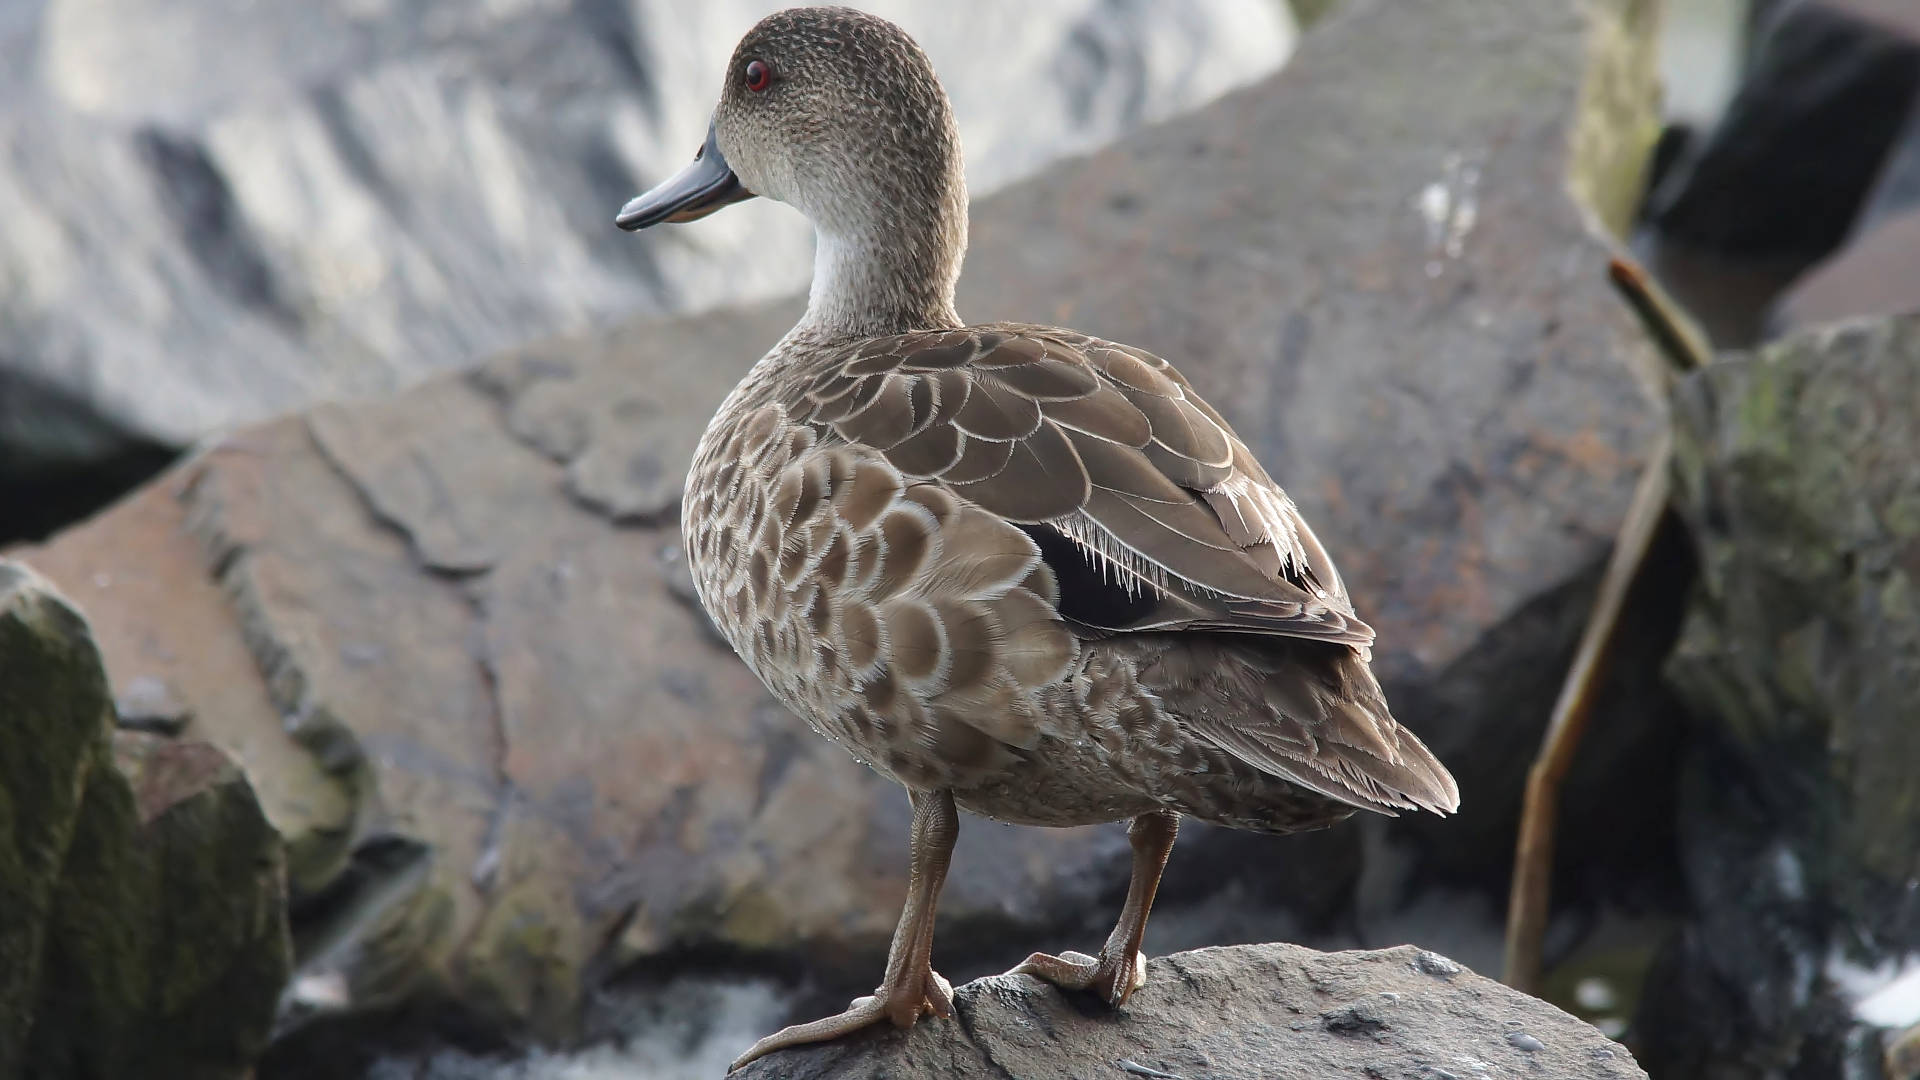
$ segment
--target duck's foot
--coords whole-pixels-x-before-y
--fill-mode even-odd
[[[951,983],[927,966],[917,978],[903,978],[895,987],[881,986],[874,994],[855,999],[843,1013],[806,1023],[790,1026],[759,1040],[728,1067],[731,1072],[770,1052],[789,1047],[833,1040],[887,1020],[899,1028],[909,1027],[927,1014],[951,1019],[953,994]]]
[[[1179,816],[1171,811],[1156,811],[1136,817],[1128,830],[1133,859],[1129,890],[1119,920],[1097,958],[1073,951],[1057,956],[1037,952],[1008,973],[1033,975],[1068,990],[1090,990],[1110,1006],[1117,1008],[1146,983],[1146,961],[1141,949],[1146,923],[1159,882],[1178,831]]]
[[[1134,950],[1107,950],[1098,959],[1072,950],[1059,956],[1036,952],[1007,973],[1032,975],[1064,989],[1090,991],[1113,1008],[1122,1005],[1132,993],[1146,984],[1146,964],[1144,954]]]

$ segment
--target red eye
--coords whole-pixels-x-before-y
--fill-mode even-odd
[[[744,70],[744,84],[749,91],[757,93],[765,90],[770,86],[773,74],[771,66],[760,60],[756,59],[749,61]]]

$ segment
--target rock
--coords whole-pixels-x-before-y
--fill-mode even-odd
[[[1913,210],[1879,222],[1844,249],[1806,273],[1780,299],[1770,321],[1771,330],[1782,333],[1851,319],[1889,316],[1920,310],[1920,210]]]
[[[809,971],[825,994],[871,985],[904,893],[906,800],[773,705],[688,601],[673,506],[698,430],[746,366],[794,320],[791,298],[517,346],[469,377],[435,379],[401,395],[320,407],[226,437],[123,505],[27,555],[93,610],[117,684],[161,678],[191,715],[185,732],[231,747],[265,792],[267,814],[287,834],[304,951],[285,1023],[419,1000],[453,1000],[502,1030],[564,1040],[578,1033],[582,991],[610,971],[720,954],[747,968]],[[973,317],[1059,320],[1170,356],[1256,445],[1334,549],[1382,644],[1375,654],[1399,711],[1461,776],[1467,811],[1455,821],[1377,823],[1284,842],[1194,828],[1174,858],[1153,945],[1299,934],[1404,939],[1406,906],[1438,874],[1503,895],[1521,782],[1585,612],[1585,602],[1661,419],[1642,386],[1652,351],[1604,282],[1609,243],[1590,223],[1625,220],[1654,123],[1648,7],[1505,0],[1466,10],[1354,1],[1317,28],[1314,49],[1272,80],[979,202],[961,309]],[[1015,830],[969,821],[941,909],[942,964],[953,977],[1006,967],[1030,948],[1091,944],[1107,931],[1126,878],[1122,830]],[[1604,881],[1637,881],[1660,840],[1665,774],[1659,700],[1621,692],[1568,795],[1568,858]]]
[[[1637,1022],[1648,1066],[1658,1074],[1695,1077],[1880,1076],[1880,1031],[1920,1024],[1920,1005],[1910,991],[1920,936],[1920,727],[1920,439],[1920,316],[1807,332],[1749,356],[1728,357],[1682,383],[1676,394],[1676,498],[1700,558],[1700,582],[1669,670],[1696,720],[1683,788],[1682,849],[1692,913],[1650,977]]]
[[[1856,220],[1854,239],[1864,236],[1885,220],[1904,213],[1920,204],[1920,90],[1916,90],[1915,100],[1909,105],[1903,126],[1895,137],[1873,186]],[[1849,0],[1849,8],[1878,26],[1893,33],[1920,54],[1920,10],[1899,0]]]
[[[141,676],[129,681],[115,703],[117,723],[122,727],[149,731],[168,736],[180,734],[191,716],[190,708],[182,702],[177,691],[162,680],[149,676]]]
[[[279,839],[262,814],[245,777],[221,749],[201,741],[175,741],[139,732],[112,733],[113,713],[98,652],[81,617],[48,584],[16,563],[0,562],[0,817],[9,823],[0,838],[0,989],[0,1075],[34,1078],[126,1076],[243,1077],[264,1047],[291,960]]]
[[[1883,1063],[1885,1073],[1889,1080],[1913,1080],[1920,1075],[1920,1025],[1914,1025],[1901,1032],[1888,1036]]]
[[[323,2],[290,8],[228,0],[22,0],[0,17],[0,148],[9,164],[0,189],[0,455],[43,470],[96,464],[135,446],[172,445],[321,400],[388,391],[535,337],[584,329],[639,312],[672,312],[785,293],[805,281],[808,237],[796,216],[767,205],[743,209],[699,236],[627,237],[610,224],[620,202],[680,166],[700,140],[733,41],[778,0],[687,6],[666,0]],[[1077,0],[966,6],[898,0],[878,5],[924,35],[955,86],[978,189],[991,190],[1060,153],[1090,147],[1266,74],[1285,59],[1295,32],[1285,5],[1223,0],[1093,5]],[[1004,47],[1017,18],[1019,49]]]
[[[152,440],[131,436],[75,394],[53,389],[35,380],[10,373],[0,375],[0,545],[42,539],[100,509],[166,467],[177,455],[173,448]]]
[[[1894,315],[1920,310],[1920,199],[1920,91],[1905,110],[1905,123],[1893,138],[1871,190],[1864,200],[1844,246],[1800,276],[1775,304],[1767,324],[1771,337],[1851,318]],[[1905,41],[1913,66],[1920,70],[1920,9],[1892,0],[1854,0],[1845,7],[1892,38]]]
[[[1626,227],[1656,127],[1652,10],[1642,5],[1503,2],[1461,8],[1355,1],[1327,16],[1288,67],[1261,86],[1092,155],[1080,169],[1007,191],[977,216],[958,308],[965,317],[1052,321],[1140,346],[1171,359],[1234,424],[1327,542],[1379,641],[1374,661],[1396,710],[1454,771],[1464,795],[1461,815],[1394,822],[1428,868],[1505,892],[1521,789],[1605,556],[1662,419],[1649,398],[1653,352],[1603,280],[1610,243],[1594,223]],[[1626,827],[1622,815],[1658,810],[1665,704],[1657,693],[1613,702],[1566,797],[1570,861],[1639,875],[1649,849],[1618,831],[1658,836],[1657,818]],[[1274,865],[1264,899],[1283,905],[1326,865],[1275,865],[1287,846],[1221,833],[1225,866]],[[1414,868],[1382,873],[1387,896],[1361,900],[1394,909]],[[1503,40],[1526,41],[1527,63],[1490,62]],[[1474,80],[1443,96],[1431,89],[1470,69]],[[1535,59],[1559,72],[1543,85]]]
[[[1886,165],[1911,132],[1906,119],[1920,100],[1920,22],[1903,0],[1815,0],[1781,4],[1759,23],[1747,73],[1728,108],[1711,131],[1692,139],[1649,193],[1642,211],[1649,228],[1641,243],[1650,266],[1721,347],[1750,347],[1766,336],[1768,311],[1799,274],[1840,247],[1854,234]]]
[[[954,1020],[928,1019],[903,1032],[883,1026],[838,1042],[778,1052],[734,1074],[741,1080],[833,1080],[1071,1076],[1189,1080],[1226,1076],[1258,1076],[1275,1080],[1318,1080],[1331,1076],[1434,1077],[1470,1074],[1551,1076],[1568,1080],[1645,1077],[1624,1048],[1560,1010],[1410,946],[1370,952],[1320,953],[1287,944],[1202,949],[1151,960],[1147,986],[1114,1014],[1027,976],[991,976],[956,989]]]
[[[1833,250],[1849,232],[1903,126],[1910,105],[1920,93],[1920,40],[1846,2],[1787,3],[1760,29],[1747,75],[1715,130],[1702,139],[1648,197],[1644,213],[1664,236],[1693,248],[1736,257],[1792,256],[1808,262]]]

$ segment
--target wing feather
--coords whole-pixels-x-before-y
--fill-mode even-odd
[[[1367,646],[1373,632],[1356,616],[1331,561],[1287,497],[1215,411],[1161,357],[1117,344],[1049,328],[998,325],[874,339],[826,357],[802,396],[788,404],[799,417],[879,452],[911,482],[932,482],[1008,522],[1054,528],[1102,564],[1103,573],[1137,591],[1152,591],[1170,600],[1134,624],[1101,628],[1116,631],[1187,625],[1215,630],[1284,635]]]
[[[1416,737],[1393,721],[1366,661],[1374,631],[1357,617],[1334,563],[1291,501],[1226,423],[1165,360],[1136,349],[1048,327],[999,325],[900,335],[812,353],[812,371],[777,403],[811,432],[826,457],[783,478],[772,493],[773,519],[792,531],[821,513],[789,560],[748,570],[757,575],[812,573],[822,583],[808,611],[836,631],[879,705],[904,701],[914,737],[940,753],[984,767],[1006,748],[1032,746],[1040,731],[1023,690],[1064,678],[1087,647],[1157,648],[1187,675],[1145,670],[1142,681],[1175,705],[1182,686],[1212,702],[1222,690],[1199,685],[1210,676],[1238,680],[1230,708],[1196,707],[1182,713],[1194,737],[1251,766],[1342,802],[1387,813],[1417,808],[1449,812],[1459,801],[1453,780]],[[743,432],[740,469],[758,468],[758,429]],[[1180,629],[1197,631],[1176,648],[1153,641]]]

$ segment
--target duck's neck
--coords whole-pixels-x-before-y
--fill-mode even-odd
[[[838,227],[817,225],[815,265],[807,312],[791,336],[816,341],[833,341],[889,335],[916,330],[954,328],[963,325],[954,307],[954,293],[966,246],[967,221],[965,187],[957,184],[942,197],[922,203],[918,212],[876,201],[874,219]]]

